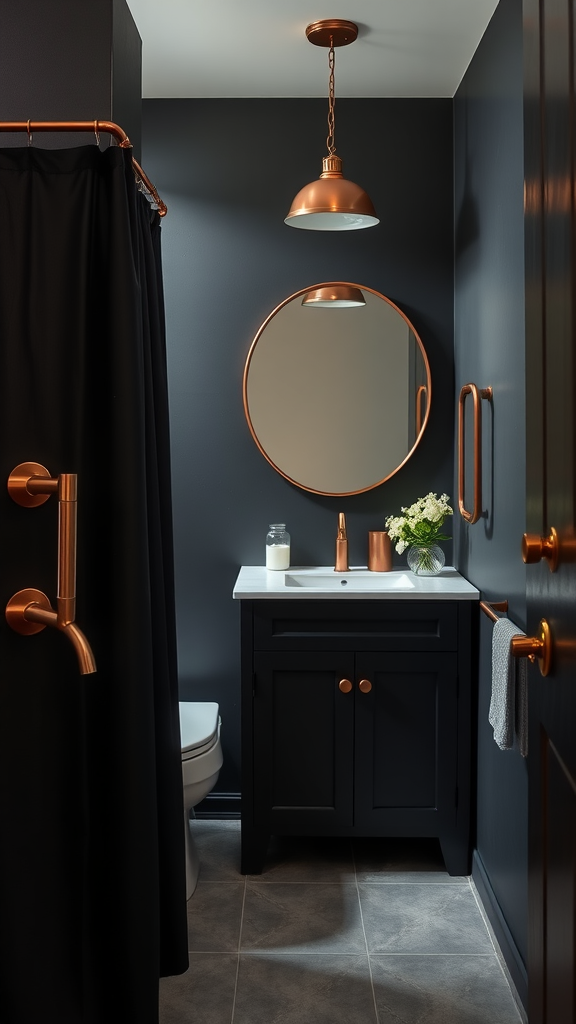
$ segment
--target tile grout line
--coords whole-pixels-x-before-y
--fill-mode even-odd
[[[238,939],[237,962],[232,1009],[230,1024],[233,1024],[235,1013],[238,983],[240,960],[240,955],[242,936],[244,914],[247,882],[247,875],[244,878],[244,887],[239,932]]]
[[[379,1020],[372,972],[372,968],[368,946],[359,889],[358,876],[354,844],[351,842],[352,857],[354,870],[354,875],[361,921],[365,944],[371,990],[373,1000],[375,1024],[379,1024]]]
[[[307,957],[334,957],[361,957],[365,954],[358,952],[347,953],[322,950],[318,952],[309,950],[292,952],[280,951],[265,948],[261,949],[250,949],[241,951],[241,955],[248,957],[289,957],[304,952]],[[489,952],[477,953],[433,953],[417,951],[410,951],[394,952],[388,951],[384,953],[368,954],[376,959],[395,957],[442,957],[446,959],[482,958],[487,959],[493,959],[494,954]],[[207,955],[219,957],[225,957],[231,955],[235,951],[225,950],[203,949],[191,949],[189,954]]]

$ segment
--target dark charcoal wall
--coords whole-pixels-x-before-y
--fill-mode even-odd
[[[180,677],[182,698],[218,700],[222,709],[225,762],[218,785],[219,792],[239,791],[239,609],[230,596],[240,564],[262,564],[268,523],[285,520],[292,535],[292,564],[333,564],[337,511],[346,511],[349,528],[351,564],[365,564],[367,530],[382,528],[385,516],[430,490],[451,492],[453,465],[453,362],[452,105],[451,100],[338,100],[337,140],[346,176],[366,187],[382,219],[378,228],[349,233],[326,233],[295,230],[282,223],[295,192],[320,173],[326,133],[326,102],[319,100],[148,100],[143,103],[143,165],[169,206],[163,232],[171,417]],[[281,300],[304,286],[332,278],[363,283],[385,293],[409,315],[429,352],[434,391],[430,424],[419,450],[405,468],[375,491],[342,500],[315,496],[291,486],[264,460],[251,439],[242,409],[242,372],[250,344],[260,324]]]
[[[492,407],[483,401],[484,501],[485,517],[471,527],[459,518],[455,534],[459,569],[491,600],[509,599],[509,616],[523,629],[525,625],[525,573],[520,547],[525,521],[524,276],[523,197],[523,127],[522,0],[501,0],[455,98],[455,208],[456,230],[455,297],[455,357],[457,390],[468,381],[495,389]],[[524,992],[527,933],[527,765],[516,751],[499,751],[487,720],[491,687],[491,622],[481,615],[478,754],[478,815],[475,874],[503,946],[509,949],[509,962],[519,991]]]
[[[128,133],[134,148],[134,154],[139,161],[141,128],[141,40],[125,0],[53,0],[49,3],[41,0],[2,0],[2,30],[0,34],[0,94],[2,98],[2,120],[113,120]],[[41,135],[37,132],[33,144],[45,148],[73,147],[94,142],[94,136],[53,133]],[[23,144],[22,135],[0,135],[0,146],[19,146]],[[103,135],[103,145],[110,138]]]

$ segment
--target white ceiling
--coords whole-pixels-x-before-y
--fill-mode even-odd
[[[143,96],[149,98],[229,97],[307,97],[327,95],[328,79],[327,51],[306,41],[305,26],[323,18],[343,18],[357,22],[360,32],[356,43],[336,51],[336,97],[453,97],[499,0],[127,0],[143,42]]]

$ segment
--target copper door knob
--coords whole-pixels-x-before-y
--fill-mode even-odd
[[[558,565],[559,555],[559,547],[557,531],[552,526],[549,537],[543,537],[533,534],[524,533],[522,540],[522,555],[523,561],[527,564],[531,564],[539,562],[544,557],[548,562],[551,573],[555,571]]]
[[[342,679],[339,683],[339,689],[344,693],[348,693],[352,690],[353,686],[352,682],[347,679]]]
[[[372,688],[372,683],[367,679],[362,679],[359,683],[359,688],[362,693],[369,693]]]

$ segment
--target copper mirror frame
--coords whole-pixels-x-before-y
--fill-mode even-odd
[[[330,281],[310,285],[290,295],[274,309],[262,324],[252,342],[246,361],[243,379],[243,403],[248,426],[258,449],[274,469],[292,484],[311,493],[329,496],[345,496],[359,494],[379,486],[397,473],[413,454],[421,439],[429,419],[431,402],[431,379],[429,363],[422,341],[411,322],[397,305],[381,293],[367,286],[343,281]],[[364,392],[355,395],[342,356],[344,344],[349,352],[349,369],[360,364],[359,356],[364,350],[358,330],[363,309],[300,310],[304,296],[318,288],[357,288],[363,292],[372,317],[379,313],[398,336],[405,336],[407,344],[381,336],[395,350],[388,349],[372,336],[368,343],[380,364],[380,376],[366,368],[363,389],[372,392],[372,410],[366,413],[368,419],[356,438],[355,431],[365,412]],[[369,458],[376,462],[386,442],[400,448],[400,454],[390,456],[395,463],[372,473],[369,481],[352,480],[369,438],[374,453]],[[316,359],[317,393],[324,384],[326,408],[316,416],[315,402],[305,389],[315,382],[307,360],[317,338],[322,336],[320,316],[323,320],[327,358],[312,353],[309,358]],[[293,441],[293,448],[304,460],[312,458],[316,437],[324,431],[323,446],[316,451],[317,467],[295,472],[291,458],[278,452]],[[341,487],[327,486],[327,479],[321,480],[327,462],[338,463],[338,468],[325,470],[340,474],[340,466],[346,459],[349,466]],[[408,366],[410,349],[412,353],[410,379],[397,386],[389,371],[396,358]],[[285,339],[279,331],[289,329],[295,317],[301,315],[310,319],[298,321],[298,329]],[[335,382],[335,367],[344,364],[344,380]],[[405,406],[400,430],[398,412],[402,398],[407,398]],[[262,402],[272,427],[263,427]],[[338,330],[333,334],[334,316],[339,318]],[[269,328],[267,350],[261,343]],[[303,361],[300,374],[298,361],[298,347]],[[288,391],[296,379],[295,388],[303,387],[295,393]],[[384,439],[381,445],[374,445],[374,436]],[[281,423],[277,422],[279,414],[287,417]],[[274,443],[269,440],[271,433],[276,435]],[[285,314],[280,327],[279,314]],[[372,420],[379,425],[371,430]],[[390,421],[383,423],[387,413]]]

